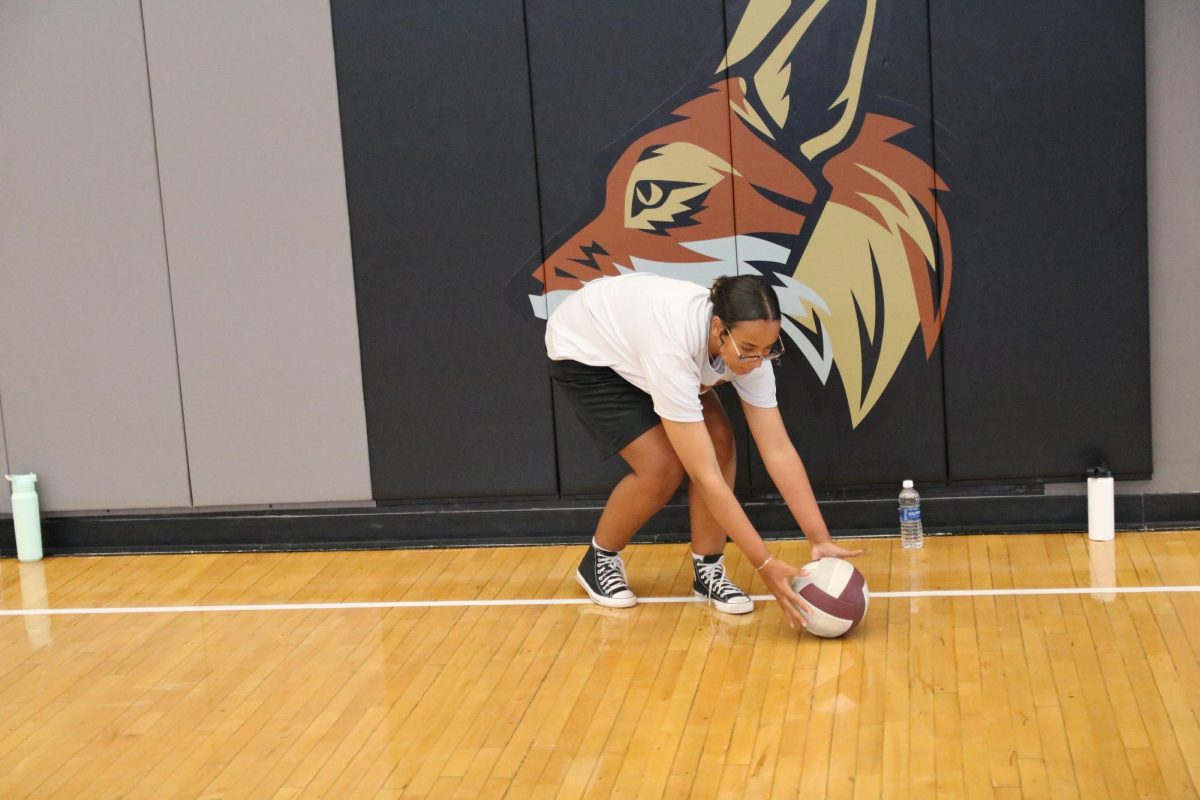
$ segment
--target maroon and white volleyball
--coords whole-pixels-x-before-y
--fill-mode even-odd
[[[792,588],[813,607],[811,614],[801,610],[801,614],[806,619],[808,632],[824,638],[839,637],[854,629],[864,617],[869,603],[869,596],[865,578],[850,562],[840,558],[827,557],[804,566],[809,575],[793,578]]]

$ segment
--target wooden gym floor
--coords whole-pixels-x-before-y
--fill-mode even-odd
[[[895,540],[869,540],[858,563],[874,595],[864,626],[843,640],[821,640],[789,630],[773,601],[738,619],[691,602],[686,545],[634,545],[627,551],[631,582],[641,597],[667,599],[616,612],[585,603],[571,575],[583,548],[561,547],[410,551],[56,558],[30,565],[0,561],[0,798],[58,798],[736,797],[927,798],[1195,798],[1200,785],[1200,532],[1120,533],[1115,543],[1091,544],[1080,534],[932,537],[918,553],[903,552]],[[731,546],[732,577],[757,595],[765,589]],[[806,560],[806,545],[774,542],[775,553],[799,566]]]

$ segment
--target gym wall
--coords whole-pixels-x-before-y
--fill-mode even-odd
[[[831,4],[815,16],[810,33],[785,47],[802,6],[777,21],[763,15],[764,43],[725,74],[719,68],[754,8],[732,1],[598,4],[576,0],[512,2],[488,6],[334,3],[333,13],[363,348],[374,498],[382,502],[446,496],[498,497],[553,494],[552,468],[562,497],[602,495],[623,469],[618,460],[602,464],[561,397],[549,415],[537,309],[585,278],[633,266],[710,282],[700,252],[734,230],[741,249],[782,253],[768,266],[760,254],[738,255],[721,269],[755,270],[806,283],[845,320],[858,314],[863,331],[793,336],[779,376],[781,409],[820,489],[890,487],[903,475],[928,485],[1080,480],[1088,466],[1105,460],[1121,476],[1151,475],[1148,326],[1145,238],[1143,29],[1140,9],[1123,2],[1056,4],[1053,10],[953,4],[922,6],[883,2],[864,30],[865,4]],[[750,196],[723,200],[729,181],[715,185],[704,206],[733,207],[726,219],[698,216],[679,231],[654,230],[635,243],[622,242],[609,223],[626,147],[699,147],[698,138],[680,140],[679,118],[703,116],[702,99],[762,74],[754,58],[777,47],[797,84],[783,87],[794,106],[781,130],[770,133],[778,157],[800,163],[794,185],[809,180],[817,188],[795,230],[773,225],[782,200],[758,214]],[[889,126],[878,186],[849,191],[834,177],[838,153],[860,150],[872,124]],[[707,153],[753,181],[756,192],[780,194],[735,135],[749,125],[726,110],[709,127],[735,134],[704,143]],[[838,141],[812,157],[794,157],[844,91],[865,36],[861,93]],[[898,263],[894,251],[916,245],[929,228],[933,263]],[[460,353],[474,378],[503,362],[506,380],[474,388],[455,367]],[[894,237],[858,233],[874,211],[905,230]],[[751,451],[742,486],[769,490],[771,481]],[[877,208],[851,215],[851,195],[873,192]],[[653,240],[655,235],[680,242],[665,256]],[[462,441],[474,442],[478,458],[462,459]],[[506,306],[498,287],[515,272]],[[933,305],[919,323],[911,306]],[[413,373],[423,375],[420,392],[411,391]],[[898,200],[883,184],[911,193]]]
[[[621,468],[596,461],[570,412],[554,400],[545,370],[540,326],[519,276],[527,276],[596,214],[598,186],[631,136],[652,128],[712,76],[746,6],[733,1],[594,4],[574,0],[451,4],[299,2],[275,10],[224,1],[197,10],[149,0],[88,7],[70,3],[0,2],[0,182],[0,337],[0,457],[6,470],[40,472],[43,507],[50,515],[93,517],[120,509],[162,517],[268,505],[357,506],[453,510],[473,500],[570,508],[602,494]],[[836,369],[824,383],[794,355],[780,372],[781,402],[799,447],[823,493],[869,493],[914,476],[929,493],[1040,493],[1042,481],[1081,485],[1083,466],[1104,457],[1121,476],[1150,477],[1121,487],[1151,495],[1200,489],[1200,451],[1191,435],[1200,370],[1193,359],[1196,233],[1181,210],[1196,203],[1195,102],[1180,82],[1197,60],[1197,10],[1151,1],[1144,40],[1140,7],[1119,3],[997,9],[935,2],[928,8],[881,2],[863,85],[868,111],[912,124],[898,141],[947,184],[939,198],[953,245],[954,270],[944,327],[930,353],[916,333],[876,405],[855,425]],[[738,485],[749,498],[771,487],[745,437]],[[1144,156],[1149,140],[1150,260],[1147,278]],[[1149,120],[1144,119],[1142,47],[1148,52]]]
[[[0,150],[3,154],[0,201],[3,283],[0,292],[0,400],[4,405],[5,443],[11,469],[38,473],[45,509],[187,507],[191,502],[152,119],[146,79],[146,62],[139,3],[88,4],[53,2],[0,4]]]
[[[1200,4],[1153,0],[1146,5],[1148,230],[1153,441],[1154,479],[1128,482],[1119,491],[1162,497],[1182,497],[1200,488],[1200,439],[1195,434],[1195,422],[1200,412],[1200,361],[1194,348],[1200,337],[1195,310],[1200,299],[1200,226],[1195,225],[1195,209],[1200,208],[1200,152],[1194,144],[1200,136],[1200,95],[1192,90],[1192,77],[1200,73]],[[1047,485],[1047,490],[1080,491],[1079,484]]]
[[[360,368],[328,5],[320,2],[176,4],[154,0],[100,3],[38,2],[0,3],[0,152],[3,156],[0,232],[3,289],[0,294],[0,390],[10,468],[38,474],[42,507],[49,512],[195,508],[245,504],[370,501]]]

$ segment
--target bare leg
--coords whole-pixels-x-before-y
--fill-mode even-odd
[[[668,502],[680,485],[685,472],[660,423],[621,450],[620,454],[633,470],[618,483],[612,492],[603,511],[595,533],[595,541],[601,548],[612,551],[621,551],[642,525]]]
[[[736,473],[736,448],[730,422],[714,389],[701,396],[705,424],[713,443],[719,465],[726,481],[732,489]],[[699,492],[693,484],[688,487],[692,551],[698,555],[715,555],[724,552],[726,536],[710,513]]]

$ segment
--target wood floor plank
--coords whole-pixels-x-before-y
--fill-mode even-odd
[[[911,734],[910,719],[910,617],[914,604],[920,609],[919,599],[901,599],[905,610],[889,609],[887,632],[886,678],[883,690],[885,697],[883,736],[881,759],[881,783],[886,794],[899,798],[909,797],[909,755]]]

